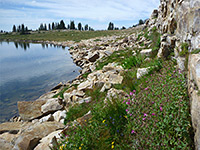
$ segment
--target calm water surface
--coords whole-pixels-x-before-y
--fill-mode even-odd
[[[36,100],[40,96],[52,88],[60,82],[65,82],[74,78],[79,75],[78,71],[80,68],[75,65],[72,60],[67,48],[55,47],[50,45],[32,44],[27,43],[1,42],[0,45],[0,122],[6,121],[12,117],[12,116],[17,115],[17,101],[29,101]]]

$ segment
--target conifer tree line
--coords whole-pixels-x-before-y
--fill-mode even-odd
[[[41,23],[38,29],[40,31],[55,30],[64,29],[73,30],[88,31],[94,31],[94,29],[87,24],[86,25],[82,25],[82,24],[80,21],[77,26],[77,28],[74,21],[69,21],[71,22],[67,25],[66,26],[63,20],[59,21],[61,22],[53,22],[48,24],[44,23]],[[16,27],[16,25],[13,25],[12,32],[27,33],[29,31],[27,26],[25,27],[23,23],[22,25],[20,25]]]
[[[17,32],[23,34],[27,33],[29,31],[27,25],[26,28],[24,24],[20,25],[17,26],[17,28],[14,24],[13,27],[12,31],[14,32]]]
[[[119,28],[114,26],[114,23],[110,22],[108,26],[107,30],[119,30]],[[124,26],[121,28],[121,30],[126,29]]]
[[[61,21],[57,23],[58,22],[53,22],[48,24],[48,25],[42,23],[40,25],[39,30],[54,30],[65,29],[72,30],[76,30],[85,31],[83,30],[88,31],[94,31],[94,29],[88,26],[90,25],[87,24],[84,26],[79,22],[77,26],[77,28],[74,21],[69,21],[71,22],[67,25],[66,26],[63,20],[61,20]],[[47,27],[48,26],[48,29]]]

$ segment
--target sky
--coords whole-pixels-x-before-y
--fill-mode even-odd
[[[158,8],[160,0],[18,0],[0,0],[0,30],[8,31],[12,30],[13,25],[19,25],[23,23],[30,29],[34,30],[38,28],[41,23],[45,23],[60,22],[60,20],[64,20],[65,24],[69,24],[70,20],[74,20],[76,25],[80,22],[84,25],[87,24],[96,30],[107,29],[109,22],[113,22],[115,26],[121,28],[122,26],[129,27],[134,26],[132,25],[137,24],[139,19],[145,19],[149,18],[153,10]]]

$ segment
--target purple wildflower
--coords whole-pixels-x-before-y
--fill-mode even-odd
[[[160,111],[164,110],[162,109],[164,108],[160,107]]]
[[[133,129],[131,132],[131,134],[136,133]]]

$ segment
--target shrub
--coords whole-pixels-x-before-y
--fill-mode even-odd
[[[181,49],[182,51],[178,54],[182,57],[186,57],[187,54],[188,56],[188,52],[189,44],[187,43],[182,43],[181,45]]]

